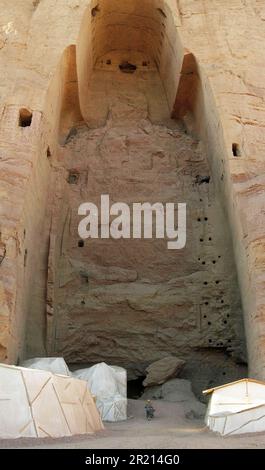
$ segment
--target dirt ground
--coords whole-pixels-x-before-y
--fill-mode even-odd
[[[128,412],[129,418],[127,421],[115,423],[105,423],[105,430],[95,435],[87,436],[76,436],[71,438],[53,439],[48,438],[42,439],[38,439],[27,438],[10,440],[0,440],[0,448],[38,448],[42,449],[55,448],[106,449],[186,449],[194,448],[199,449],[224,448],[222,449],[237,448],[265,448],[265,433],[240,435],[238,436],[222,437],[207,430],[203,421],[186,419],[184,415],[183,407],[179,404],[160,401],[155,401],[154,405],[156,409],[156,418],[152,421],[146,421],[144,414],[144,406],[145,402],[140,400],[129,400]]]

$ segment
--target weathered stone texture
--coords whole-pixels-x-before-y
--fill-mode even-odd
[[[15,363],[26,355],[44,355],[56,350],[73,362],[81,363],[111,358],[130,369],[136,375],[141,374],[148,363],[170,354],[183,355],[187,363],[183,373],[195,374],[202,356],[209,359],[215,381],[214,364],[221,366],[229,351],[229,379],[243,372],[235,363],[243,360],[242,310],[244,318],[250,374],[265,379],[264,347],[265,327],[264,271],[265,259],[264,189],[265,185],[264,156],[264,5],[260,0],[114,0],[62,0],[18,1],[0,0],[0,233],[0,300],[0,360]],[[169,252],[162,241],[91,242],[81,249],[77,247],[77,205],[86,200],[98,201],[101,192],[110,193],[113,201],[135,202],[136,195],[140,200],[188,202],[188,247],[180,253]],[[130,60],[139,66],[135,74],[123,74],[117,69],[121,60]],[[31,126],[19,127],[21,107],[32,113]],[[211,176],[210,184],[195,185],[194,180],[198,174]],[[80,176],[76,185],[67,183],[70,170],[78,170]],[[182,119],[182,128],[169,120],[171,112],[173,117]]]
[[[143,383],[144,387],[149,387],[154,385],[158,385],[162,384],[171,378],[175,377],[179,374],[183,367],[185,363],[183,360],[173,356],[169,356],[154,362],[147,367],[146,372],[147,375]]]

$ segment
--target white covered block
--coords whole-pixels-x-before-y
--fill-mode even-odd
[[[68,376],[71,376],[71,372],[70,372],[66,363],[62,357],[42,357],[38,358],[35,358],[29,359],[23,362],[21,365],[23,367],[48,371],[53,373],[54,374],[60,374]]]
[[[127,374],[125,369],[117,366],[110,366],[103,362],[90,367],[78,370],[72,373],[74,376],[86,381],[91,393],[96,396],[96,403],[101,415],[102,421],[121,421],[127,419]]]
[[[0,438],[37,437],[62,437],[77,434],[93,433],[103,428],[100,416],[86,382],[71,377],[53,374],[47,371],[31,369],[0,364]]]
[[[243,379],[207,390],[203,394],[210,395],[210,399],[205,420],[207,425],[212,431],[217,432],[223,435],[263,432],[265,431],[265,383],[254,379]]]

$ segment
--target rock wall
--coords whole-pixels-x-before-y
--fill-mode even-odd
[[[49,0],[17,2],[15,10],[8,0],[1,0],[0,27],[1,84],[0,89],[1,225],[1,266],[0,359],[14,364],[23,357],[55,351],[62,353],[72,362],[94,362],[110,354],[112,359],[131,368],[134,374],[148,362],[170,353],[182,353],[187,360],[187,372],[193,373],[203,356],[213,368],[227,358],[233,377],[242,372],[228,353],[240,358],[243,341],[241,313],[241,303],[243,308],[250,374],[264,379],[263,341],[264,337],[264,166],[262,157],[264,109],[263,65],[264,7],[259,0],[117,1]],[[187,249],[177,254],[165,250],[162,241],[144,242],[136,249],[130,241],[86,244],[83,248],[78,247],[76,207],[81,200],[96,200],[103,190],[112,193],[113,200],[135,201],[135,194],[148,199],[185,198],[188,203],[189,238]],[[138,66],[136,73],[127,77],[116,69],[125,52]],[[194,177],[203,172],[211,176],[209,185],[194,185]],[[79,174],[77,184],[69,184],[69,170]],[[169,120],[170,114],[184,123],[182,129]]]
[[[55,242],[52,248],[49,267],[51,272],[49,296],[52,300],[52,315],[49,322],[49,353],[63,355],[69,363],[94,363],[106,359],[129,369],[130,379],[144,374],[145,366],[171,352],[188,360],[195,356],[193,367],[197,368],[201,359],[195,350],[215,348],[217,361],[219,349],[241,359],[244,342],[241,307],[228,224],[220,200],[220,195],[211,180],[212,175],[199,141],[189,136],[169,118],[170,114],[160,79],[155,66],[137,70],[134,74],[122,74],[109,53],[113,65],[108,71],[96,70],[92,79],[100,87],[107,87],[105,100],[109,113],[105,125],[94,130],[81,126],[72,131],[60,154],[60,171],[55,169],[54,186],[62,189],[56,193],[57,210],[53,212],[53,233]],[[110,194],[110,203],[122,201],[132,206],[132,202],[187,202],[188,240],[184,250],[168,250],[166,239],[127,240],[99,239],[85,241],[84,246],[79,246],[78,228],[78,206],[86,200],[100,206],[100,194]],[[197,175],[210,177],[210,183],[201,183]],[[141,64],[143,60],[139,59],[132,63]],[[232,376],[238,372],[235,364]],[[160,124],[154,122],[160,118]]]

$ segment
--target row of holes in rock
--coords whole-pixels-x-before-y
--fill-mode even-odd
[[[97,4],[96,6],[91,9],[91,15],[94,19],[101,10],[100,9],[100,4]],[[167,18],[167,16],[163,9],[161,8],[156,8],[156,9],[160,15],[164,18]]]
[[[19,127],[29,127],[31,126],[33,114],[29,109],[25,108],[21,108],[19,112]],[[119,64],[119,68],[122,72],[127,73],[134,73],[138,67],[136,65],[131,63],[127,61],[124,61]],[[232,153],[234,157],[240,157],[241,155],[240,149],[238,143],[232,143]],[[202,177],[199,175],[196,176],[196,182],[201,185],[203,181],[209,183],[210,179],[209,175],[206,177]],[[148,66],[150,62],[144,60],[141,65],[145,67]],[[107,58],[106,64],[111,65],[111,60]],[[203,219],[206,221],[209,219],[205,218]],[[201,221],[201,219],[199,218],[196,220]],[[202,202],[202,199],[199,200]]]
[[[223,319],[222,322],[226,325],[228,322],[226,319]],[[212,324],[212,323],[213,322],[209,321],[207,322],[210,327]],[[207,315],[204,315],[203,318],[206,319],[207,319]],[[227,315],[227,319],[228,318],[231,316]]]
[[[126,61],[119,63],[119,67],[122,71],[123,68],[128,68],[133,71],[137,69],[137,66],[135,64],[131,64],[127,61]],[[142,64],[140,64],[144,67],[148,67],[146,66],[150,65],[150,61],[142,61]],[[106,65],[111,65],[112,63],[111,59],[108,59],[105,61]],[[105,62],[101,61],[101,65],[102,64]]]
[[[208,282],[210,281],[205,281],[202,283],[206,286],[208,285],[213,281]],[[214,281],[216,285],[220,284],[221,281],[220,280],[216,280]]]
[[[225,345],[223,341],[217,341],[215,344],[215,346],[220,347],[224,347]],[[210,338],[209,337],[208,343],[211,344],[213,343],[213,340]],[[230,339],[229,338],[226,342],[230,344],[233,341]]]
[[[19,127],[30,127],[32,122],[32,116],[33,118],[32,112],[25,108],[21,108],[19,112]],[[133,73],[137,70],[137,66],[134,64],[129,63],[128,61],[124,61],[119,65],[119,69],[124,73]],[[232,152],[234,157],[240,157],[241,155],[240,149],[238,144],[234,143],[232,145]],[[146,61],[142,61],[142,66],[147,67],[150,63]],[[110,65],[111,64],[111,60],[109,58],[106,62],[106,64]],[[202,218],[198,218],[197,221],[200,222]],[[206,221],[209,219],[205,218],[203,219]],[[47,154],[47,156],[51,156],[48,153]],[[210,178],[209,179],[207,182],[209,182]],[[201,198],[200,201],[202,201]]]
[[[199,222],[205,221],[206,222],[208,221],[208,217],[204,216],[206,217],[200,218],[202,217],[198,217],[197,220]],[[222,347],[223,346],[223,342],[218,342],[220,343],[216,343],[217,348],[218,347]],[[216,261],[218,260],[214,259],[210,262],[215,265],[218,262]],[[219,285],[221,281],[220,280],[216,280],[214,281],[216,285]],[[210,284],[208,281],[204,281],[204,286],[208,286]],[[208,306],[210,302],[206,301],[204,303],[205,306]],[[228,322],[224,318],[223,322],[225,326]],[[204,242],[204,238],[200,238],[200,243]],[[210,326],[212,325],[211,321],[208,321],[208,326]],[[208,241],[212,241],[212,237],[208,237]],[[202,265],[206,265],[206,261],[202,261]],[[224,300],[222,299],[220,300],[221,304],[224,304]],[[208,341],[211,345],[212,343],[212,339],[209,339]],[[207,315],[204,315],[203,318],[206,319],[207,319]],[[218,255],[218,259],[221,259],[221,255]],[[231,315],[227,314],[227,318],[231,317],[229,316]],[[198,261],[201,261],[201,259],[199,256]],[[201,200],[200,198],[200,202],[203,202],[202,198]],[[228,341],[229,342],[231,342],[230,338]]]
[[[205,261],[201,261],[201,259],[199,256],[198,261],[201,262],[202,265],[206,265],[207,262]],[[218,261],[214,259],[210,262],[215,265],[217,262]],[[218,258],[220,259],[221,257],[219,254]]]
[[[209,301],[205,301],[204,304],[206,306],[210,305],[209,304]],[[221,304],[224,304],[224,300],[222,298],[220,301]]]

